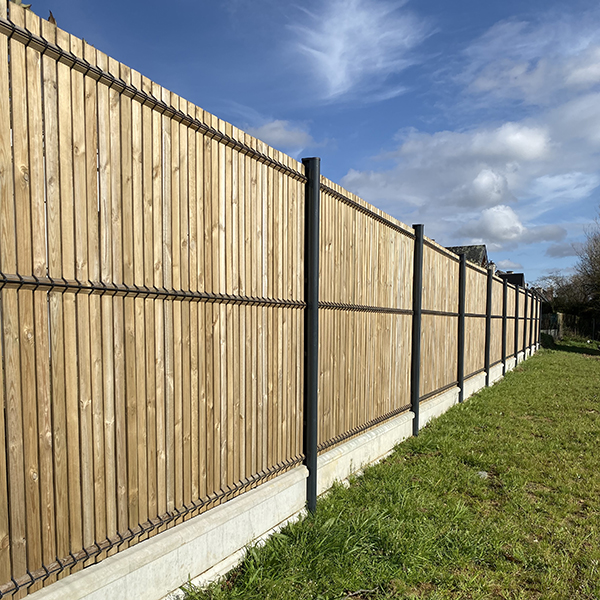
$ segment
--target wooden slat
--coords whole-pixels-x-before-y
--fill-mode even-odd
[[[69,548],[80,548],[83,541],[82,532],[81,479],[78,392],[77,353],[77,328],[76,305],[74,296],[65,293],[62,300],[65,356],[64,360],[67,448],[69,512]],[[59,138],[60,188],[62,255],[62,265],[61,274],[69,279],[75,277],[74,203],[72,111],[71,80],[69,67],[59,64],[57,68],[59,117],[58,122]],[[70,36],[57,29],[57,44],[66,50],[70,51]]]
[[[136,351],[136,315],[134,298],[126,297],[123,299],[124,321],[125,415],[123,439],[126,467],[126,485],[123,501],[127,509],[123,516],[129,528],[134,527],[139,521],[138,452],[138,426]],[[123,283],[127,285],[134,285],[134,246],[133,195],[133,145],[132,100],[121,94],[120,99],[121,188]],[[131,70],[120,63],[119,68],[120,78],[127,84],[131,84]]]
[[[127,442],[126,419],[127,419],[126,392],[125,342],[124,303],[122,297],[112,297],[113,325],[114,380],[115,460],[114,467],[116,474],[116,503],[117,531],[126,531],[128,524],[128,513]],[[124,205],[122,198],[122,165],[123,161],[122,144],[121,97],[114,89],[109,89],[110,120],[110,170],[111,204],[112,279],[113,283],[123,283],[125,270],[123,245]],[[120,76],[119,64],[111,58],[108,58],[108,71],[115,76]]]
[[[154,329],[155,325],[154,300],[147,298],[144,302],[144,321],[146,365],[145,381],[146,427],[146,502],[147,518],[154,518],[158,515],[157,502],[157,436],[156,425],[155,342]],[[154,233],[153,134],[153,127],[151,109],[147,106],[143,106],[141,115],[142,125],[142,171],[143,237],[142,241],[144,286],[150,287],[154,285]],[[142,77],[142,91],[152,94],[152,84],[149,79]],[[139,249],[136,253],[136,269],[139,275],[138,259]],[[140,492],[140,505],[143,498]]]
[[[82,542],[85,548],[95,541],[94,520],[94,479],[91,390],[91,357],[89,295],[79,295],[75,298],[77,318],[77,350],[78,404],[80,445]],[[71,76],[73,167],[74,221],[75,227],[75,275],[78,281],[89,281],[88,256],[88,217],[87,180],[85,92],[83,75],[73,70]],[[80,57],[83,53],[82,42],[70,35],[70,51]],[[90,153],[95,156],[96,148],[90,148]]]
[[[182,379],[183,375],[182,364],[182,307],[180,302],[171,302],[172,312],[173,343],[172,370],[173,399],[172,403],[173,413],[173,469],[174,494],[173,501],[175,507],[181,506],[183,501],[183,451],[182,428],[182,410],[183,406],[182,391]],[[171,229],[171,255],[172,275],[171,284],[174,289],[182,289],[181,280],[181,256],[180,185],[180,124],[172,119],[171,124],[171,208],[170,221],[168,225]],[[171,93],[170,104],[179,110],[179,97]]]
[[[0,102],[0,197],[4,199],[0,204],[0,268],[4,273],[16,271],[16,246],[14,222],[13,181],[11,139],[10,108],[9,102]],[[9,369],[11,360],[16,360],[5,352],[0,353],[1,362],[0,371],[0,434],[0,496],[10,501],[14,500],[9,495],[8,481],[11,474],[9,439],[5,414],[9,406],[9,386],[4,386],[11,380],[4,377],[5,372]],[[11,534],[8,523],[12,520],[11,510],[0,511],[0,581],[5,582],[10,580],[13,572],[11,561]],[[0,98],[9,98],[8,55],[8,41],[4,36],[0,36]],[[5,302],[8,293],[3,289],[0,293],[0,311],[4,320],[7,308]],[[0,0],[0,13],[4,18],[7,14],[7,0]],[[6,333],[3,326],[1,334],[5,340]]]
[[[132,300],[135,317],[134,344],[135,348],[135,414],[131,416],[135,419],[135,426],[137,434],[136,445],[133,449],[135,456],[130,451],[130,462],[135,461],[137,468],[137,521],[131,522],[133,526],[147,521],[149,516],[148,505],[148,466],[147,462],[148,442],[147,417],[147,363],[146,350],[148,346],[146,338],[148,320],[146,318],[146,301],[142,298]],[[151,188],[151,171],[146,175],[144,171],[144,150],[148,149],[143,144],[143,136],[142,105],[133,101],[131,106],[132,158],[132,192],[133,262],[133,280],[136,285],[145,285],[145,264],[148,258],[144,253],[144,245],[147,223],[145,207],[147,188]],[[142,81],[140,73],[131,70],[131,83],[137,89],[142,89]],[[147,162],[147,170],[152,171]],[[150,153],[152,147],[148,144]],[[151,160],[151,154],[147,159]]]
[[[103,409],[103,415],[97,415],[97,427],[102,430],[104,437],[103,449],[97,446],[99,470],[104,472],[104,509],[98,504],[97,522],[101,530],[103,521],[107,537],[113,537],[117,531],[117,490],[116,467],[115,384],[113,310],[113,299],[109,297],[101,297],[101,315]],[[105,282],[113,281],[112,201],[111,126],[111,99],[107,87],[99,85],[97,90],[98,98],[98,151],[97,166],[99,225],[100,279]],[[96,55],[96,62],[100,68],[106,69],[108,65],[107,56],[98,51]],[[102,435],[98,430],[98,441]],[[97,480],[101,481],[101,474]],[[103,461],[101,455],[104,451]]]
[[[103,392],[104,384],[102,362],[102,318],[101,299],[97,296],[89,296],[89,310],[91,369],[91,397],[93,460],[94,536],[96,540],[106,539],[106,509],[104,427],[104,411]],[[99,233],[99,211],[100,207],[98,181],[99,175],[98,108],[99,103],[97,85],[91,78],[85,78],[85,116],[86,176],[87,200],[87,238],[88,278],[92,281],[100,281],[101,251]],[[84,42],[83,47],[83,55],[90,64],[96,64],[96,49]]]
[[[218,448],[214,409],[215,397],[214,388],[215,378],[214,355],[214,330],[213,315],[215,311],[215,306],[210,304],[203,307],[203,311],[205,318],[205,357],[206,363],[205,379],[206,401],[206,493],[210,495],[215,489],[215,453],[214,448]],[[203,159],[204,203],[204,242],[205,246],[204,267],[205,289],[215,289],[213,274],[213,260],[216,254],[213,223],[214,218],[213,207],[215,199],[213,195],[213,152],[216,148],[216,144],[212,139],[205,137],[203,141],[204,145]],[[203,118],[207,118],[205,112]]]
[[[166,386],[165,359],[165,340],[164,301],[158,299],[154,304],[155,369],[156,419],[156,477],[157,511],[158,515],[164,514],[167,509],[166,468],[165,390]],[[163,207],[162,166],[163,134],[163,118],[155,110],[152,114],[152,184],[153,206],[153,277],[155,286],[160,287],[164,286]],[[161,98],[161,89],[157,84],[151,83],[152,94],[156,99]]]
[[[175,506],[175,453],[174,406],[175,402],[174,391],[174,337],[173,302],[167,301],[164,306],[165,398],[165,420],[164,425],[165,431],[166,511],[172,511]],[[173,289],[172,230],[172,153],[173,149],[172,140],[172,123],[167,117],[162,116],[162,146],[163,150],[162,159],[162,208],[163,252],[163,285],[169,289]],[[161,93],[163,101],[171,104],[171,93],[163,89]]]
[[[182,405],[181,412],[182,492],[181,499],[182,505],[189,505],[192,498],[191,491],[191,384],[190,361],[190,303],[184,301],[181,305],[181,335],[182,349],[181,354],[182,372],[181,387]],[[190,290],[189,222],[190,218],[189,173],[190,169],[188,147],[188,134],[187,127],[180,125],[179,144],[179,163],[180,177],[179,181],[180,223],[178,250],[180,254],[180,285],[182,289]],[[180,109],[187,115],[190,109],[186,101],[180,99]]]
[[[197,317],[198,339],[198,443],[197,447],[199,484],[197,498],[204,498],[207,493],[207,430],[208,422],[207,415],[206,376],[208,372],[206,365],[206,305],[197,305],[198,313]],[[205,160],[204,155],[205,141],[200,133],[195,133],[196,157],[196,217],[197,231],[196,235],[197,257],[197,290],[206,290],[205,271],[205,251],[206,247],[205,228],[205,212],[206,203],[204,181]],[[202,110],[196,106],[196,118],[202,117]]]
[[[6,414],[9,451],[8,460],[10,472],[9,478],[11,543],[13,570],[17,575],[23,575],[28,567],[41,561],[39,513],[39,492],[37,484],[37,453],[33,454],[37,440],[37,423],[32,420],[31,406],[35,411],[36,393],[30,374],[35,372],[35,351],[33,345],[33,296],[31,291],[18,293],[4,293],[4,307],[5,351],[8,358],[7,370],[5,375],[7,382]],[[11,40],[10,45],[10,83],[13,126],[12,130],[14,173],[14,197],[12,191],[8,196],[9,202],[14,198],[14,227],[21,235],[16,236],[16,264],[11,272],[29,274],[32,269],[30,186],[29,171],[26,59],[24,46]],[[24,26],[24,11],[19,7],[11,7],[11,18],[17,25]]]

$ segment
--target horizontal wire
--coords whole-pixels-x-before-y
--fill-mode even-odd
[[[17,289],[52,292],[101,295],[180,301],[215,303],[271,307],[302,308],[307,307],[305,302],[297,300],[202,292],[110,283],[59,279],[47,277],[24,276],[16,274],[8,274],[0,273],[0,288]]]

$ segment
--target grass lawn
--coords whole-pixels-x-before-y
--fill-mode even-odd
[[[224,579],[206,590],[188,589],[187,599],[389,599],[414,598],[447,599],[520,598],[600,599],[600,352],[583,342],[570,341],[542,351],[508,374],[504,380],[457,406],[425,428],[420,435],[401,444],[389,458],[352,480],[350,488],[338,486],[318,501],[318,511],[273,536],[263,548],[250,548],[244,561]]]

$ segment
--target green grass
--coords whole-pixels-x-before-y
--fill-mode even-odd
[[[513,598],[600,599],[600,351],[580,341],[565,341],[543,350],[508,374],[503,381],[483,391],[431,423],[416,437],[401,444],[387,460],[366,470],[348,489],[338,486],[318,502],[318,511],[273,536],[263,548],[250,548],[244,561],[223,580],[202,591],[188,587],[188,600],[239,598],[250,599],[392,599],[410,598],[453,599]]]

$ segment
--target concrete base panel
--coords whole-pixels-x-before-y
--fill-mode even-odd
[[[441,415],[454,405],[458,403],[459,389],[457,386],[446,391],[441,394],[421,403],[419,408],[420,414],[420,418],[419,429],[423,428],[430,420]]]
[[[503,364],[501,363],[490,368],[490,378],[489,376],[490,385],[496,382],[501,379],[502,379],[503,375]]]
[[[486,379],[485,373],[480,373],[464,381],[464,391],[463,400],[465,400],[480,390],[485,387]]]
[[[412,436],[412,423],[414,416],[411,411],[400,415],[326,452],[318,457],[317,470],[317,494],[322,494],[330,488],[335,481],[344,481],[352,474],[360,471],[362,467],[379,461],[389,455],[395,446],[405,439]]]
[[[517,364],[521,363],[524,359],[525,361],[525,356],[524,352],[519,352],[517,356]]]
[[[506,370],[507,372],[513,370],[516,365],[516,362],[515,357],[511,357],[506,359]]]
[[[57,582],[29,596],[30,600],[105,600],[111,598],[143,598],[147,600],[158,600],[190,579],[223,562],[229,557],[302,510],[305,505],[307,468],[300,466],[188,521]]]

